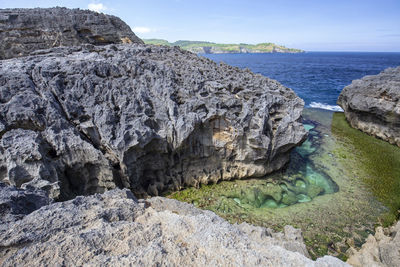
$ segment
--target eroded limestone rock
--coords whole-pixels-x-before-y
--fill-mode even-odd
[[[238,228],[249,236],[253,239],[261,244],[270,245],[276,245],[284,248],[290,251],[298,252],[307,257],[310,257],[304,242],[300,229],[296,229],[289,225],[285,226],[283,232],[275,232],[271,229],[257,226],[254,226],[247,223],[243,223],[239,225],[238,224]]]
[[[168,190],[178,190],[183,187],[224,180],[259,177],[281,168],[288,162],[291,149],[302,142],[307,137],[300,118],[304,103],[294,92],[275,81],[254,73],[211,61],[176,48],[133,44],[129,45],[87,46],[38,51],[35,56],[0,61],[0,180],[16,186],[30,185],[45,189],[55,198],[69,199],[75,196],[100,192],[120,186],[130,188],[137,196],[156,195]]]
[[[353,127],[369,134],[373,135],[400,147],[400,67],[395,68],[389,68],[377,75],[366,76],[361,79],[353,81],[351,85],[345,87],[341,93],[337,102],[344,110],[347,119]]]
[[[47,196],[45,191],[33,188],[22,189],[18,189],[12,186],[8,186],[5,184],[0,182],[0,232],[7,230],[13,227],[12,223],[16,221],[21,219],[28,214],[38,209],[43,206],[51,204],[53,200]]]
[[[87,10],[61,8],[60,7],[55,8],[15,9],[0,9],[0,59],[4,59],[27,55],[35,50],[61,46],[73,46],[86,43],[98,45],[125,43],[143,43],[131,30],[129,26],[120,19],[114,16],[102,14]]]
[[[376,232],[374,236],[370,235],[367,239],[365,244],[363,244],[361,249],[358,251],[354,248],[350,248],[348,252],[350,256],[347,262],[352,265],[357,267],[366,266],[400,266],[400,221],[392,227],[386,230],[389,232],[385,234],[383,227],[377,227]]]
[[[115,189],[105,193],[85,197],[81,196],[69,201],[44,206],[19,220],[8,225],[8,230],[0,233],[0,266],[57,266],[61,265],[74,266],[190,266],[349,266],[337,258],[326,256],[314,262],[297,251],[299,233],[290,228],[281,235],[276,234],[268,235],[262,228],[248,225],[238,226],[232,225],[210,211],[202,211],[189,204],[159,197],[144,201],[137,201],[130,191]]]

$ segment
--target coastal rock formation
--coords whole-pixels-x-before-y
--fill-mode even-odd
[[[400,147],[400,67],[396,68],[389,68],[377,75],[370,76],[366,76],[362,79],[353,81],[352,84],[344,88],[339,97],[337,102],[343,109],[347,119],[353,127],[369,134],[373,135]]]
[[[69,201],[51,204],[33,212],[11,225],[8,230],[0,232],[0,266],[22,266],[26,265],[37,266],[125,266],[129,265],[140,266],[297,266],[349,266],[335,257],[327,256],[313,261],[298,252],[293,252],[278,245],[289,242],[298,243],[298,235],[292,231],[281,235],[275,235],[268,229],[257,227],[232,225],[210,211],[202,211],[192,205],[165,198],[153,198],[148,201],[137,201],[130,191],[115,189],[105,193],[85,197],[81,196]]]
[[[238,53],[302,53],[305,51],[298,49],[290,48],[272,43],[247,44],[242,43],[240,44],[226,44],[216,43],[204,41],[195,41],[179,40],[171,43],[166,40],[160,39],[143,39],[145,44],[159,45],[172,46],[178,46],[182,49],[195,53],[204,54],[215,54]]]
[[[155,195],[170,190],[223,180],[259,177],[281,168],[288,162],[291,149],[305,140],[306,132],[301,122],[301,114],[304,103],[294,92],[275,81],[254,73],[211,61],[175,47],[163,47],[138,44],[129,45],[85,46],[36,51],[31,56],[0,61],[0,180],[18,187],[32,186],[46,190],[54,198],[64,200],[80,195],[92,194],[117,187],[130,188],[136,196]]]
[[[347,262],[353,266],[359,267],[366,266],[400,266],[400,222],[397,222],[397,224],[389,229],[384,229],[388,231],[387,235],[382,227],[377,227],[376,232],[374,236],[370,235],[365,243],[359,251],[354,248],[350,248],[349,252],[350,256]]]
[[[12,223],[22,218],[26,215],[38,209],[43,206],[51,204],[53,200],[47,196],[45,191],[33,188],[29,188],[25,190],[16,188],[12,186],[8,186],[0,182],[0,222],[1,220],[0,228],[0,232],[8,229],[7,223]]]
[[[117,17],[94,12],[87,10],[71,9],[56,7],[58,8],[13,9],[0,9],[0,59],[4,59],[27,55],[31,52],[40,49],[44,49],[61,46],[73,46],[85,43],[99,45],[125,43],[143,43],[131,30],[130,27]]]

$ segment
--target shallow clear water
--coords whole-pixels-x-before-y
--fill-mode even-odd
[[[294,90],[305,102],[307,106],[320,107],[334,109],[337,98],[341,91],[346,85],[350,84],[352,80],[359,79],[366,75],[374,75],[389,67],[400,66],[400,53],[375,53],[353,52],[308,52],[299,54],[210,54],[204,56],[218,62],[224,62],[228,64],[242,68],[248,68],[255,72],[277,80],[284,85]]]
[[[347,240],[352,239],[356,245],[361,245],[378,224],[390,224],[396,219],[397,211],[400,207],[400,149],[388,143],[367,135],[350,127],[344,118],[344,114],[315,109],[306,109],[303,114],[305,127],[310,133],[307,141],[292,153],[290,162],[286,169],[269,175],[261,179],[252,179],[221,182],[217,184],[203,185],[200,189],[190,188],[174,193],[170,197],[191,203],[201,208],[211,210],[233,223],[246,221],[250,223],[280,230],[287,224],[301,228],[310,254],[315,257],[327,254],[344,257],[344,252],[348,249]]]
[[[313,258],[327,254],[344,258],[350,242],[360,247],[368,235],[374,231],[376,225],[389,225],[398,219],[400,204],[400,148],[351,128],[341,112],[332,112],[324,109],[337,110],[336,101],[343,87],[366,75],[376,74],[388,67],[400,66],[400,53],[353,53],[311,52],[303,54],[233,54],[205,55],[209,58],[243,68],[247,68],[277,80],[284,85],[293,89],[305,102],[307,106],[324,108],[323,109],[305,109],[303,113],[304,125],[309,134],[308,140],[293,151],[290,162],[286,169],[263,178],[221,182],[217,184],[203,185],[199,189],[190,188],[174,193],[170,197],[191,203],[201,208],[211,210],[233,223],[246,222],[279,230],[288,224],[301,229],[308,249]]]
[[[245,187],[237,187],[230,191],[225,191],[224,196],[234,201],[239,206],[243,208],[282,208],[299,203],[308,202],[320,195],[331,194],[338,191],[338,186],[324,171],[314,166],[313,161],[309,157],[318,150],[320,135],[318,131],[313,130],[315,127],[311,121],[303,125],[310,133],[307,140],[299,147],[292,152],[291,161],[288,167],[277,175],[271,180],[267,180],[263,183],[256,183],[250,186],[248,183]]]

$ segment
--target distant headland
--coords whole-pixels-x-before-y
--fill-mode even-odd
[[[171,43],[166,40],[160,39],[142,39],[147,44],[159,45],[174,46],[178,46],[185,50],[187,50],[195,53],[212,54],[237,53],[301,53],[306,52],[300,49],[290,48],[272,43],[247,44],[243,43],[237,44],[223,44],[204,41],[193,41],[181,40]]]

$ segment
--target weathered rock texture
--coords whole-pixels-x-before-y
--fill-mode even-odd
[[[11,223],[16,221],[22,218],[26,215],[38,209],[43,206],[51,204],[53,200],[47,196],[45,191],[33,188],[29,188],[25,190],[6,185],[0,182],[0,222],[1,220],[0,229],[1,232],[11,226],[6,223]]]
[[[290,150],[304,140],[306,133],[300,120],[304,103],[293,91],[266,77],[203,58],[176,48],[132,44],[130,45],[86,46],[70,48],[56,48],[51,51],[37,51],[34,56],[0,61],[0,179],[18,187],[30,185],[47,190],[53,198],[70,199],[77,195],[97,193],[118,186],[130,188],[137,196],[156,195],[162,192],[221,180],[260,177],[284,166],[289,159]]]
[[[337,103],[343,108],[347,119],[353,127],[380,138],[393,144],[400,146],[400,67],[395,68],[389,68],[377,75],[371,76],[366,76],[362,79],[353,81],[352,84],[344,88],[339,97]]]
[[[368,266],[385,266],[389,267],[394,266],[400,266],[400,222],[397,222],[397,224],[389,229],[384,229],[389,232],[385,235],[383,227],[378,227],[374,236],[370,235],[365,243],[359,251],[351,247],[349,253],[351,255],[347,262],[352,265],[357,267]]]
[[[86,197],[80,196],[73,200],[44,206],[10,225],[8,230],[0,232],[0,266],[7,266],[165,266],[337,266],[349,266],[334,257],[326,256],[314,262],[298,252],[292,252],[279,245],[292,242],[296,248],[302,240],[301,236],[290,228],[281,236],[274,234],[269,230],[258,227],[232,225],[212,212],[199,210],[188,204],[164,198],[154,198],[148,201],[137,201],[129,191],[116,189],[103,194]]]
[[[94,12],[87,10],[61,8],[56,8],[15,9],[0,9],[0,59],[10,58],[27,55],[31,52],[40,49],[44,49],[61,46],[73,46],[85,43],[97,45],[125,43],[143,43],[131,30],[130,27],[117,17]]]

